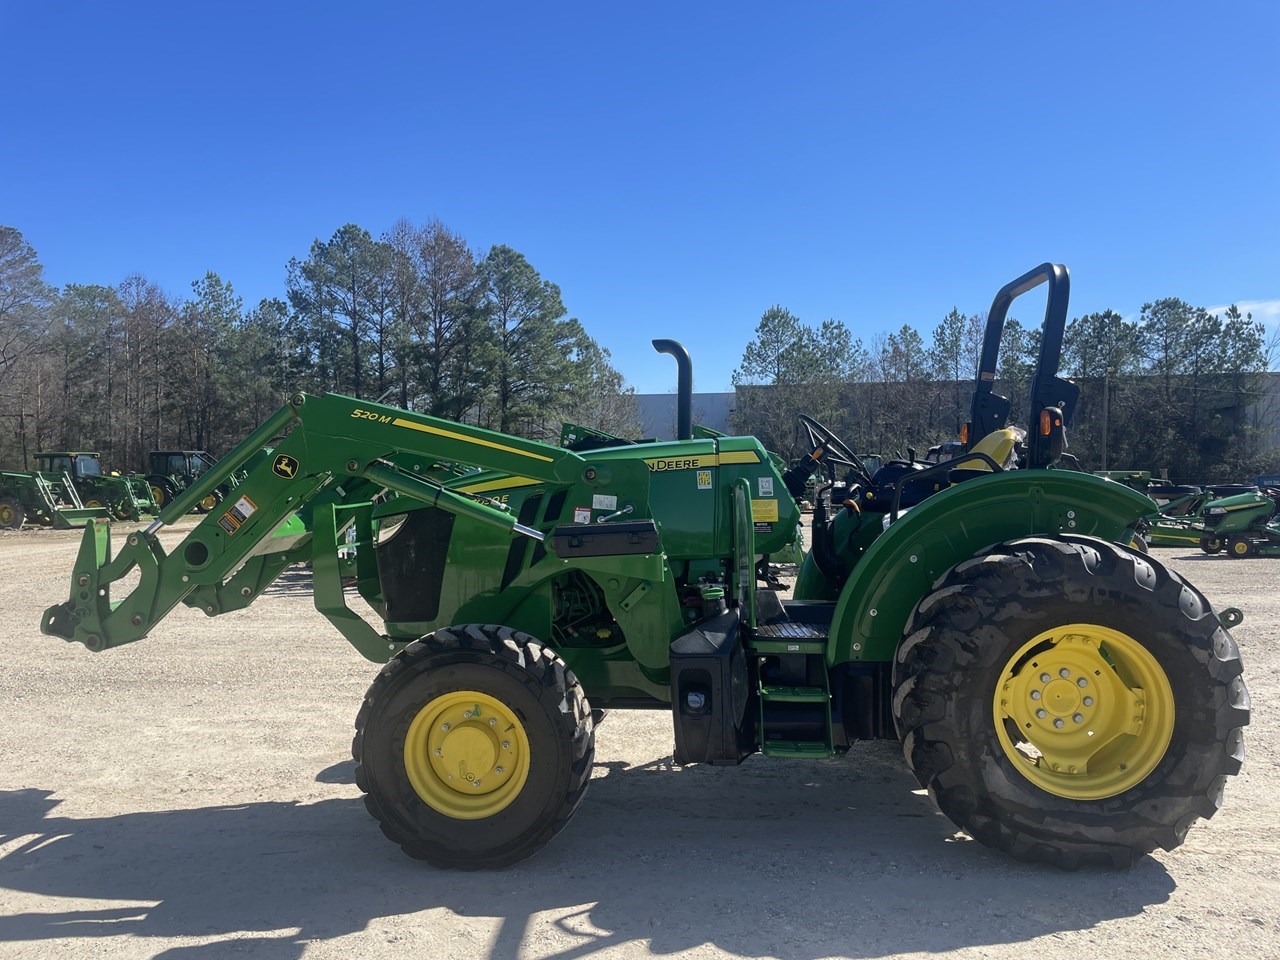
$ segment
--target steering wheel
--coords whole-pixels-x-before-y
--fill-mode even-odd
[[[871,474],[857,455],[838,437],[821,423],[806,414],[799,414],[799,420],[806,430],[812,451],[811,456],[818,454],[816,458],[829,463],[844,465],[855,471],[866,485],[870,486],[872,482]]]

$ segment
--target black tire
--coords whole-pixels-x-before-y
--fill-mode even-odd
[[[148,480],[153,502],[157,510],[164,509],[176,496],[176,492],[169,482],[152,479]]]
[[[1057,539],[1032,538],[1001,545],[951,569],[916,607],[894,665],[894,714],[909,766],[943,812],[976,839],[1024,861],[1041,861],[1071,870],[1083,865],[1127,866],[1157,846],[1170,850],[1181,843],[1194,820],[1212,816],[1219,807],[1226,778],[1240,771],[1244,753],[1242,731],[1250,716],[1237,645],[1201,593],[1156,561],[1118,546],[1082,536]],[[999,741],[994,701],[1005,667],[1029,641],[1057,627],[1075,623],[1094,624],[1122,632],[1149,655],[1171,688],[1172,717],[1168,745],[1153,756],[1151,772],[1120,792],[1095,799],[1074,799],[1039,787],[1026,772],[1032,760],[1016,764]]]
[[[356,733],[352,748],[357,786],[365,793],[365,805],[388,838],[399,844],[406,854],[438,867],[468,870],[505,867],[533,855],[568,823],[583,799],[591,774],[596,744],[592,713],[578,680],[556,653],[526,634],[498,625],[467,625],[438,630],[413,643],[385,666],[369,689],[356,720]],[[405,744],[413,720],[436,698],[461,690],[478,691],[497,699],[518,717],[528,737],[531,762],[525,783],[506,808],[482,819],[462,819],[442,813],[426,802],[413,785],[406,769]]]
[[[1225,547],[1227,555],[1234,559],[1248,558],[1256,555],[1256,545],[1246,537],[1233,537],[1226,538]]]
[[[19,529],[23,525],[26,516],[24,507],[17,499],[10,497],[0,498],[0,529]]]
[[[1205,554],[1214,555],[1221,552],[1223,548],[1221,539],[1215,535],[1204,535],[1200,538],[1199,547]]]
[[[205,496],[192,508],[195,513],[203,515],[215,511],[223,499],[223,493],[216,489]]]
[[[1149,545],[1145,537],[1140,534],[1136,534],[1132,536],[1129,544],[1131,548],[1136,550],[1141,553],[1145,554],[1149,553]]]

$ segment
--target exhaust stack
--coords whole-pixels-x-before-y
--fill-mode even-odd
[[[673,356],[676,360],[678,367],[677,402],[677,440],[687,440],[692,439],[691,409],[692,403],[692,361],[686,348],[679,342],[669,339],[655,339],[651,342],[656,351]]]

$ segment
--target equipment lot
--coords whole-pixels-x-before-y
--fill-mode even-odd
[[[3,671],[0,698],[0,958],[432,957],[569,958],[663,955],[817,958],[921,956],[1040,957],[1280,956],[1280,590],[1280,563],[1164,549],[1155,555],[1194,582],[1218,606],[1243,608],[1247,621],[1235,630],[1254,704],[1244,771],[1228,783],[1223,811],[1194,828],[1181,849],[1147,858],[1131,871],[1066,873],[1021,865],[959,837],[910,776],[895,743],[860,743],[843,759],[817,762],[752,759],[737,768],[673,767],[671,723],[667,713],[612,712],[600,727],[593,784],[575,820],[536,858],[498,873],[441,872],[411,861],[380,835],[351,782],[351,723],[374,672],[312,607],[307,576],[288,571],[253,608],[214,620],[182,606],[142,642],[98,655],[38,633],[43,607],[65,599],[80,531],[33,530],[0,535]]]

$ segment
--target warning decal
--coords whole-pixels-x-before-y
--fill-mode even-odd
[[[753,522],[760,523],[777,522],[779,518],[779,508],[777,499],[765,500],[752,499],[751,504]]]
[[[252,515],[258,509],[255,503],[247,496],[241,496],[232,506],[218,521],[219,526],[228,534],[234,534]]]
[[[575,507],[573,511],[573,523],[578,524],[589,524],[591,520],[591,514],[592,512],[590,507]]]

